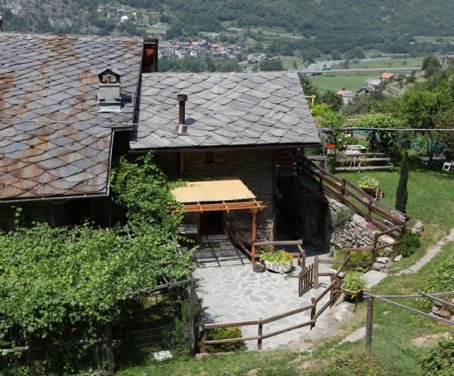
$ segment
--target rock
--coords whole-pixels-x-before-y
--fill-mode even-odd
[[[411,229],[411,232],[414,234],[422,235],[422,234],[424,231],[424,225],[419,219]]]
[[[393,261],[398,262],[402,260],[403,258],[403,256],[401,255],[397,255],[399,256],[394,257]]]
[[[253,265],[253,271],[257,273],[260,273],[265,271],[265,265],[263,263],[259,262],[254,262]]]
[[[390,236],[386,235],[379,237],[379,242],[385,244],[390,245],[394,243],[395,243],[395,239]]]
[[[383,249],[383,254],[388,255],[389,255],[393,252],[393,248],[391,247],[387,247]]]
[[[207,353],[197,353],[195,356],[196,359],[199,360],[205,358],[206,358],[212,355],[213,354]]]
[[[367,221],[361,216],[357,214],[353,214],[352,219],[353,222],[357,225],[361,227],[365,227],[367,223]]]
[[[253,370],[249,370],[246,374],[246,376],[259,376],[263,374],[258,370],[256,369],[251,369]]]
[[[434,305],[432,308],[432,312],[433,314],[449,320],[450,320],[452,315],[450,311],[448,309]]]
[[[158,361],[162,361],[166,360],[171,359],[173,358],[172,354],[167,350],[163,351],[155,352],[153,354],[153,358]]]
[[[372,269],[378,271],[382,271],[384,268],[385,270],[386,264],[383,264],[381,263],[376,262],[372,265]]]
[[[389,263],[390,259],[391,258],[385,257],[377,257],[376,260],[376,262],[381,264],[385,264]]]

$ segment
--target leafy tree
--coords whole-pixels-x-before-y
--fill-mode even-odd
[[[299,77],[301,85],[303,89],[304,94],[307,96],[311,96],[313,95],[318,98],[320,95],[319,90],[305,74],[300,74]]]
[[[409,174],[409,165],[406,153],[404,153],[402,159],[401,165],[400,176],[398,185],[396,193],[396,206],[395,204],[396,209],[406,214],[406,208],[408,197],[408,190],[407,186]]]
[[[320,98],[320,102],[326,104],[334,111],[339,111],[343,105],[342,98],[333,91],[329,90],[321,95]]]
[[[141,289],[154,286],[162,275],[172,281],[185,277],[191,270],[190,252],[184,253],[179,250],[175,240],[179,218],[170,212],[177,205],[170,192],[170,188],[164,176],[153,163],[149,154],[133,163],[122,158],[113,173],[112,184],[116,199],[128,209],[128,222],[125,228],[99,229],[87,224],[81,226],[52,228],[46,224],[36,224],[29,228],[19,227],[13,232],[0,234],[0,297],[0,311],[2,315],[0,322],[0,335],[4,346],[16,347],[27,346],[31,348],[29,355],[34,356],[33,349],[43,344],[84,339],[89,344],[104,334],[105,327],[120,320],[120,303],[135,297]],[[46,359],[44,373],[75,373],[80,365],[80,359],[74,359],[70,351],[66,358],[64,350],[61,355],[67,364],[60,359]],[[35,364],[31,360],[30,364],[32,372]]]
[[[425,78],[430,77],[439,70],[441,69],[441,64],[439,60],[436,56],[431,55],[424,58],[422,65],[422,69],[424,72]]]
[[[259,70],[264,71],[280,71],[284,70],[283,65],[281,60],[277,59],[267,59],[259,62]]]

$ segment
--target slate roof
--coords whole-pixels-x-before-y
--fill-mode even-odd
[[[0,201],[23,199],[66,197],[70,196],[107,194],[114,124],[133,121],[133,107],[139,78],[143,41],[136,39],[123,39],[76,36],[33,35],[0,33]],[[127,102],[120,113],[98,113],[98,73],[105,68],[111,68],[121,74],[121,94]]]
[[[131,149],[146,149],[247,146],[256,145],[312,144],[320,142],[319,137],[297,74],[285,72],[262,72],[258,73],[157,73],[143,74],[140,105],[139,124],[131,135],[130,144]],[[186,113],[187,135],[176,135],[175,128],[179,123],[177,94],[187,94]]]

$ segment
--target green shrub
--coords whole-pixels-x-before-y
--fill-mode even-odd
[[[277,264],[287,264],[293,261],[293,257],[294,256],[289,253],[282,249],[281,250],[271,251],[266,251],[261,255],[260,256],[261,260],[266,261],[270,263]]]
[[[234,338],[238,338],[242,337],[241,330],[237,327],[230,327],[228,328],[217,328],[209,331],[208,336],[208,340],[216,340]],[[234,343],[230,343],[214,345],[208,345],[206,350],[210,353],[225,352],[244,351],[247,349],[244,341]]]
[[[359,180],[359,187],[363,189],[365,188],[368,189],[377,189],[379,186],[379,180],[374,177],[373,177],[366,175]]]
[[[451,336],[450,338],[440,340],[437,346],[428,350],[424,356],[420,359],[420,363],[423,371],[423,375],[445,376],[449,376],[454,375],[454,337]]]
[[[454,256],[452,256],[446,260],[442,263],[438,265],[430,276],[428,280],[426,281],[424,291],[429,292],[454,291]],[[424,310],[429,311],[432,306],[432,302],[427,299],[421,300],[421,306]],[[439,296],[438,298],[443,299],[448,297]]]
[[[361,273],[356,271],[349,271],[344,278],[342,286],[342,290],[343,289],[351,291],[357,291],[361,290],[365,287],[366,283],[365,279],[363,278]]]
[[[343,226],[351,217],[353,213],[353,210],[347,207],[341,207],[337,212],[333,220],[333,227],[335,228],[339,228]]]
[[[414,253],[416,249],[420,247],[420,244],[421,246],[419,235],[415,234],[414,234],[410,231],[405,231],[401,239],[401,243],[394,247],[393,253],[397,255],[401,254],[402,256],[407,257]]]

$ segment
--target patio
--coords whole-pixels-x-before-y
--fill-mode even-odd
[[[209,322],[224,323],[266,318],[312,304],[310,299],[319,295],[330,283],[329,277],[321,277],[318,290],[312,289],[301,297],[298,297],[298,276],[300,269],[295,260],[292,272],[285,274],[280,274],[267,271],[263,273],[254,273],[249,261],[232,266],[212,267],[203,267],[196,270],[193,275],[198,281],[197,294],[203,301],[206,316]],[[327,311],[320,316],[315,327],[311,332],[308,326],[288,332],[263,340],[263,349],[284,348],[308,349],[310,340],[322,338],[332,335],[336,331],[335,326],[337,320],[346,312],[353,309],[353,305],[348,304],[343,306],[342,310],[335,309]],[[264,334],[287,328],[310,320],[310,310],[269,323],[264,326]],[[241,327],[243,336],[250,336],[257,335],[257,325]],[[249,341],[245,343],[249,349],[257,349],[257,341]],[[320,307],[329,300],[329,293],[320,302]],[[313,257],[307,257],[307,263],[312,264]],[[328,271],[327,265],[322,265],[323,271]]]

